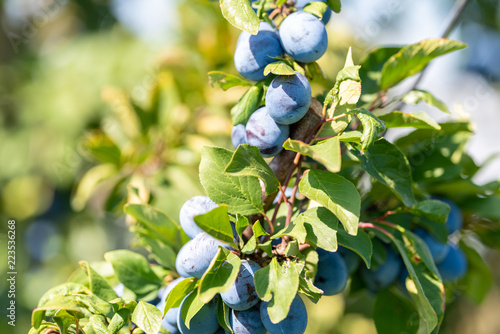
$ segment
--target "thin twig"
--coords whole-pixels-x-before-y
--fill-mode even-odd
[[[441,38],[448,38],[451,33],[455,28],[459,22],[460,18],[468,4],[471,0],[457,0],[457,1],[452,11],[452,16],[444,31],[441,36]],[[411,87],[408,91],[411,91],[416,89],[422,81],[428,67],[428,64],[421,72]],[[394,109],[395,110],[399,109],[405,104],[401,101],[399,101]]]
[[[379,231],[386,235],[392,239],[393,236],[386,230],[383,228],[379,226],[375,225],[371,223],[365,222],[361,222],[357,225],[361,228],[371,228]]]
[[[371,218],[366,220],[365,222],[378,221],[384,220],[386,218],[391,215],[395,214],[398,211],[394,210],[389,210],[382,215],[377,217]]]

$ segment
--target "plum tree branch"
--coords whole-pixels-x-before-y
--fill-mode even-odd
[[[448,38],[451,33],[455,28],[458,24],[461,17],[470,0],[457,0],[451,12],[452,14],[451,18],[445,29],[440,37],[443,38]],[[415,90],[419,85],[423,79],[423,78],[428,68],[428,64],[421,72],[409,90],[410,91]],[[395,110],[399,109],[403,106],[403,102],[399,101],[394,109]]]

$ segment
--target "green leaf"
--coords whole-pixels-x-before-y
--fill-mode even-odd
[[[303,270],[300,275],[299,289],[298,291],[308,297],[312,302],[317,303],[319,300],[323,295],[323,291],[315,286],[314,285],[313,283],[314,277],[312,272],[305,270]]]
[[[213,237],[229,244],[234,245],[233,238],[233,233],[230,222],[228,214],[228,205],[222,204],[205,214],[195,216],[194,219],[197,225],[206,232]]]
[[[78,283],[68,282],[57,286],[50,289],[42,295],[40,299],[37,307],[42,307],[46,305],[50,301],[54,298],[58,296],[66,296],[79,294],[83,293],[90,294],[91,292],[88,287]]]
[[[155,334],[159,333],[161,327],[162,319],[162,312],[155,306],[151,304],[141,301],[139,301],[132,315],[132,321],[141,329],[148,334]]]
[[[445,305],[443,283],[440,281],[438,273],[429,250],[423,241],[412,233],[401,227],[395,229],[387,227],[392,239],[401,255],[409,274],[409,278],[406,282],[406,287],[416,307],[419,317],[419,332],[430,333],[438,327],[443,318]]]
[[[416,202],[413,191],[413,185],[410,166],[406,158],[399,148],[384,139],[380,139],[373,144],[364,154],[360,154],[361,167],[375,179],[391,188],[402,200],[407,207],[413,206]]]
[[[409,208],[409,212],[413,215],[426,218],[430,220],[441,224],[445,224],[447,220],[450,209],[449,205],[441,201],[437,200],[425,200],[415,204],[415,205]]]
[[[90,267],[87,261],[80,261],[79,264],[81,268],[89,278],[89,285],[92,293],[99,297],[105,301],[109,301],[118,297],[116,293],[107,281],[100,275],[94,270]]]
[[[155,208],[146,204],[127,204],[124,208],[124,212],[134,218],[147,229],[151,231],[158,236],[158,238],[168,245],[178,245],[180,236],[180,226],[176,222],[169,218],[166,214]]]
[[[341,168],[341,154],[339,138],[338,136],[319,142],[313,145],[309,145],[299,140],[288,139],[283,145],[286,150],[290,150],[308,156],[322,164],[331,172],[338,172]]]
[[[213,87],[219,87],[225,91],[232,87],[241,86],[251,86],[251,83],[245,80],[233,75],[220,71],[208,71],[209,80],[209,84]]]
[[[361,82],[359,74],[360,66],[355,66],[353,65],[351,48],[349,49],[344,68],[338,72],[334,86],[327,95],[324,102],[325,107],[331,104],[326,113],[326,118],[328,119],[346,114],[350,111],[356,108],[356,105],[361,95]],[[349,124],[351,116],[347,115],[346,117],[337,118],[336,120],[325,123],[318,136],[334,136],[341,133]]]
[[[66,311],[61,309],[57,311],[53,317],[54,322],[56,323],[59,328],[60,332],[60,334],[67,334],[70,327],[72,325],[76,323],[76,319],[75,316]]]
[[[104,256],[107,261],[110,262],[119,281],[123,283],[126,287],[134,292],[139,299],[153,299],[156,295],[158,290],[162,284],[162,280],[155,274],[146,258],[140,254],[127,250],[114,250],[116,251],[107,252]]]
[[[422,90],[412,90],[406,94],[400,99],[407,104],[411,104],[415,105],[422,101],[426,103],[430,106],[433,106],[446,113],[450,113],[446,105],[442,101],[438,99],[432,94],[426,91]]]
[[[243,235],[244,230],[248,227],[249,223],[248,218],[240,214],[236,214],[236,219],[235,228],[239,238],[239,248],[243,247],[244,242]]]
[[[394,86],[403,80],[421,71],[433,59],[448,53],[465,48],[466,44],[449,39],[442,38],[438,39],[429,39],[404,47],[397,53],[389,58],[382,69],[381,88],[384,90]]]
[[[307,12],[316,16],[321,20],[326,11],[327,11],[328,7],[327,3],[320,1],[314,1],[307,3],[305,7],[304,5],[303,11]]]
[[[217,316],[218,322],[225,332],[233,334],[230,323],[231,309],[231,308],[224,303],[222,299],[223,298],[218,298],[217,303]]]
[[[341,9],[341,1],[339,0],[327,0],[327,3],[331,10],[335,12],[336,13],[340,13]]]
[[[179,307],[184,298],[198,286],[198,280],[194,278],[186,278],[177,284],[170,292],[167,296],[165,302],[165,306],[163,314],[165,314],[172,308]]]
[[[182,311],[181,309],[182,314],[181,315],[187,328],[190,329],[190,322],[193,317],[202,309],[205,304],[200,300],[199,295],[196,291],[192,291],[185,299],[183,302]]]
[[[74,296],[68,296],[56,295],[51,299],[46,302],[43,306],[35,308],[32,313],[32,326],[38,329],[41,325],[47,311],[51,311],[64,310],[75,313],[79,315],[83,313],[81,309],[76,302]]]
[[[142,245],[150,252],[152,257],[161,265],[167,268],[175,269],[176,253],[173,248],[169,246],[163,242],[157,239],[154,239],[146,235],[142,235],[140,240]]]
[[[260,223],[261,222],[257,220],[252,227],[253,234],[241,250],[242,253],[246,254],[250,254],[254,253],[257,246],[257,241],[260,237],[264,235],[268,235],[268,234],[264,229]]]
[[[468,270],[465,276],[462,280],[466,295],[477,304],[481,304],[487,296],[494,283],[493,275],[489,266],[473,247],[462,241],[460,244],[460,248],[464,251],[467,259]]]
[[[112,333],[114,334],[119,332],[119,330],[128,324],[129,317],[131,312],[127,308],[123,308],[119,310],[118,310],[112,318],[108,326],[108,330]]]
[[[401,50],[401,47],[381,47],[373,50],[365,57],[361,63],[360,76],[362,84],[362,101],[368,103],[372,102],[376,95],[380,90],[380,82],[382,74],[381,72],[384,65],[388,59]]]
[[[235,150],[229,163],[226,167],[225,171],[235,176],[253,176],[257,177],[263,181],[266,187],[266,194],[268,195],[278,191],[279,181],[272,170],[262,157],[261,153],[257,147],[246,144],[242,144]]]
[[[246,0],[220,0],[220,5],[222,14],[227,21],[238,29],[246,31],[254,35],[258,33],[260,23],[259,19],[257,15],[253,10],[251,6],[250,1]]]
[[[373,144],[378,137],[378,134],[385,131],[385,126],[384,122],[374,115],[367,109],[361,108],[356,114],[363,126],[363,130],[361,139],[362,145],[362,150],[365,151]]]
[[[111,334],[111,333],[108,329],[103,316],[93,315],[89,318],[90,325],[91,323],[92,328],[96,334]]]
[[[416,311],[410,300],[395,292],[390,290],[384,290],[377,293],[375,304],[373,308],[374,311],[373,316],[378,333],[397,334],[404,333],[413,334],[418,332],[418,320],[415,316]]]
[[[379,115],[379,119],[384,122],[387,128],[411,127],[419,129],[441,129],[440,125],[424,112],[412,113],[407,113],[400,111],[393,111],[393,112],[380,116]]]
[[[113,314],[113,308],[111,304],[107,302],[95,295],[88,295],[82,294],[80,295],[76,295],[76,300],[79,305],[84,305],[90,311],[94,314],[99,314],[110,318]]]
[[[349,234],[343,229],[339,228],[337,231],[337,240],[338,244],[355,252],[362,258],[366,265],[368,269],[371,267],[371,261],[373,253],[373,247],[371,239],[368,234],[363,231],[358,231],[358,234],[355,236]]]
[[[339,140],[343,142],[356,143],[361,143],[362,133],[363,132],[357,131],[346,131],[348,132],[344,132],[339,136]]]
[[[245,93],[240,99],[233,107],[230,112],[233,125],[242,124],[246,125],[247,122],[250,117],[259,107],[263,98],[264,90],[262,83],[258,83],[245,92]]]
[[[284,254],[285,257],[294,257],[298,255],[299,253],[299,245],[297,241],[295,240],[289,241],[285,249]]]
[[[262,197],[262,191],[258,178],[234,176],[227,175],[224,171],[232,157],[232,152],[224,148],[210,147],[204,147],[202,150],[202,156],[200,166],[200,181],[209,197],[218,204],[227,204],[230,213],[239,213],[243,215],[250,215],[263,212]]]
[[[275,256],[267,267],[265,267],[256,271],[254,279],[257,293],[260,298],[265,301],[269,301],[268,310],[270,318],[273,323],[277,323],[286,318],[291,304],[298,290],[299,282],[299,275],[303,266],[298,265],[294,262],[290,261],[279,264]]]
[[[237,255],[226,249],[220,246],[217,254],[211,262],[209,267],[201,279],[198,288],[199,299],[204,303],[207,303],[214,298],[216,294],[227,291],[235,281],[241,265],[241,261]]]
[[[112,164],[117,167],[121,165],[121,151],[120,149],[111,138],[104,133],[100,131],[94,131],[85,137],[82,144],[83,149],[87,150],[95,157],[104,163],[108,163]]]
[[[307,76],[310,80],[314,80],[315,78],[319,78],[326,79],[326,76],[317,62],[311,62],[305,64],[305,69],[306,69],[305,73],[302,73],[299,69],[295,68],[294,69],[302,74]]]
[[[286,76],[296,75],[295,71],[294,70],[287,61],[281,60],[274,62],[267,65],[264,70],[264,75],[266,76],[271,73],[277,75],[288,75]]]
[[[108,180],[115,176],[118,172],[117,167],[111,164],[100,164],[93,167],[88,170],[81,179],[78,184],[74,195],[71,201],[72,208],[76,211],[80,211],[84,209],[90,199],[94,196],[96,192],[103,183]]]
[[[285,236],[290,236],[295,238],[301,243],[307,243],[314,247],[314,248],[319,247],[331,252],[335,252],[337,249],[337,235],[338,221],[334,214],[325,207],[315,207],[303,212],[284,229],[277,234],[273,236],[273,239]]]
[[[300,192],[309,198],[323,205],[336,215],[350,235],[357,235],[360,212],[360,195],[355,186],[349,181],[342,176],[325,171],[319,170],[311,170],[304,173],[303,177],[299,184],[299,188]]]

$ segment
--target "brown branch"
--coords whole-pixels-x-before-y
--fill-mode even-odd
[[[322,118],[322,104],[317,100],[313,98],[308,113],[298,122],[290,126],[290,138],[296,140],[306,141],[313,131],[318,129],[318,124],[321,124]],[[301,154],[283,149],[269,164],[281,185],[286,188],[287,185],[298,163],[298,159],[295,159]],[[268,211],[271,207],[275,198],[278,193],[274,193],[264,197],[263,202],[264,212]],[[284,198],[284,194],[280,193],[280,198],[279,196],[277,207],[271,221],[274,223],[279,205]],[[249,217],[251,222],[261,219],[264,216],[259,214]],[[244,237],[249,238],[252,232],[250,228],[244,231]]]

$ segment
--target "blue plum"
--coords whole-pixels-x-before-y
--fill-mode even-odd
[[[357,269],[360,263],[361,259],[355,252],[349,249],[342,246],[339,246],[338,250],[339,254],[343,257],[346,265],[348,274],[350,275],[354,273]]]
[[[447,219],[446,224],[447,230],[449,235],[461,229],[463,224],[463,219],[461,211],[459,207],[452,201],[448,199],[444,198],[435,198],[446,203],[450,206],[450,212]]]
[[[290,307],[289,312],[286,318],[278,323],[275,324],[271,322],[267,309],[269,302],[261,302],[260,307],[260,314],[261,320],[264,326],[270,334],[301,334],[305,332],[307,325],[308,319],[307,315],[307,311],[303,301],[298,295],[296,295]]]
[[[182,247],[177,256],[176,263],[176,269],[179,274],[184,273],[189,277],[201,278],[210,265],[210,263],[217,253],[219,245],[228,249],[232,249],[230,246],[212,237],[206,233],[199,233],[194,239],[189,241]]]
[[[232,310],[230,320],[230,324],[234,334],[266,334],[266,330],[260,318],[260,312],[259,307],[255,306],[247,310],[243,311]]]
[[[187,295],[182,302],[179,309],[177,320],[177,326],[182,334],[213,334],[218,331],[220,327],[217,318],[217,304],[216,299],[214,299],[208,303],[203,306],[190,321],[190,328],[188,329],[184,322],[182,318],[182,310],[185,304],[187,299],[192,293],[196,293],[196,290]]]
[[[261,25],[259,31],[255,36],[245,31],[240,34],[234,55],[234,62],[236,69],[241,75],[250,80],[259,81],[265,79],[264,68],[269,64],[277,60],[272,57],[279,57],[282,55],[283,51],[278,35],[273,31],[271,29],[269,25]]]
[[[313,1],[310,0],[297,0],[295,6],[296,9],[300,11],[309,3]],[[330,19],[332,14],[332,10],[329,8],[328,7],[323,16],[321,20],[325,26],[329,21]],[[326,2],[326,0],[320,0],[318,1]]]
[[[269,87],[266,94],[266,107],[269,114],[277,123],[284,124],[292,124],[298,122],[307,112],[311,103],[311,87],[306,77],[295,71],[296,75],[286,76],[278,76],[274,78]]]
[[[196,237],[200,233],[204,232],[196,223],[194,219],[195,216],[205,214],[218,206],[215,202],[212,201],[209,197],[205,196],[195,196],[185,202],[181,208],[179,215],[180,224],[185,233],[192,239]]]
[[[233,147],[236,148],[241,144],[246,144],[246,132],[245,125],[241,124],[237,124],[239,125],[234,126],[231,133],[231,139]]]
[[[318,247],[317,251],[319,258],[316,276],[314,281],[314,285],[322,290],[326,296],[329,296],[337,294],[343,291],[347,283],[348,277],[347,267],[345,261],[339,253],[326,251]]]
[[[259,299],[255,287],[254,278],[255,272],[261,268],[258,264],[252,261],[242,260],[240,269],[237,277],[235,281],[231,286],[229,290],[220,294],[223,300],[228,306],[237,311],[241,311],[249,309],[258,303]]]
[[[372,269],[368,269],[363,266],[361,270],[361,276],[366,285],[371,292],[376,292],[392,284],[397,277],[400,273],[402,266],[402,261],[396,253],[389,249],[387,249],[385,261],[377,267]]]
[[[316,16],[306,12],[295,12],[284,19],[279,29],[280,40],[284,51],[297,61],[307,63],[316,61],[324,54],[328,46],[328,39],[326,30],[324,24],[318,20]]]
[[[424,229],[418,229],[413,232],[422,239],[428,247],[433,258],[436,264],[440,263],[446,256],[449,250],[449,245],[442,243],[437,240]]]
[[[254,112],[249,119],[246,126],[246,138],[248,144],[258,147],[263,157],[271,157],[277,154],[282,150],[282,146],[289,136],[289,126],[276,123],[269,114],[266,107],[262,107]]]
[[[451,282],[456,281],[463,277],[466,272],[468,267],[466,258],[464,253],[458,246],[454,244],[450,244],[449,251],[443,261],[436,266],[444,282]]]

